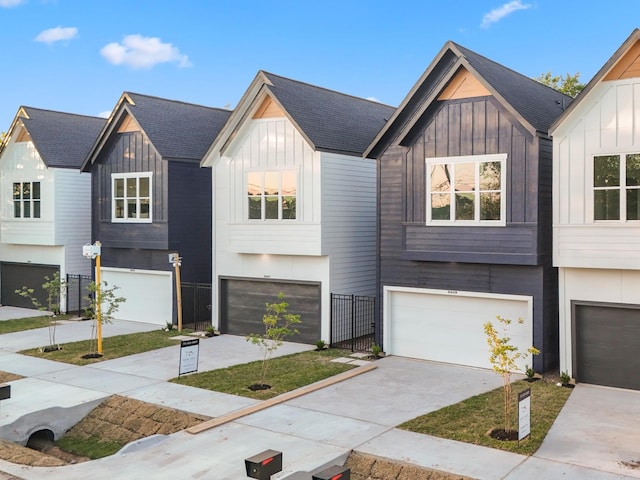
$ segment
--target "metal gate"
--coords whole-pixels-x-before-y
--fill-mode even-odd
[[[67,284],[66,293],[66,299],[67,305],[66,310],[67,314],[73,314],[79,316],[84,316],[85,310],[90,307],[89,292],[87,288],[92,281],[92,277],[88,275],[71,274],[67,274],[66,279]]]
[[[331,293],[331,308],[330,347],[350,349],[352,351],[370,351],[372,346],[375,342],[375,297],[339,294]]]
[[[212,292],[212,288],[211,284],[199,283],[181,282],[183,327],[199,331],[204,331],[212,325],[211,310]]]

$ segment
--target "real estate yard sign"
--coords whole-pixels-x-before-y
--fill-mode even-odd
[[[198,368],[199,344],[199,339],[181,340],[179,375],[197,372]]]
[[[530,431],[531,427],[530,422],[530,414],[531,412],[530,407],[531,393],[531,389],[528,389],[518,393],[519,414],[518,437],[519,442],[523,439],[530,435]]]

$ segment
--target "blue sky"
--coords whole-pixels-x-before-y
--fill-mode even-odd
[[[640,5],[637,0],[613,0],[606,2],[591,0],[393,0],[259,0],[0,0],[0,43],[2,47],[2,68],[0,76],[0,131],[7,131],[20,105],[90,115],[103,115],[111,110],[124,90],[215,107],[235,106],[259,69],[357,96],[371,98],[396,107],[449,39],[532,78],[551,70],[555,75],[580,72],[582,81],[588,81],[636,27],[640,27]]]

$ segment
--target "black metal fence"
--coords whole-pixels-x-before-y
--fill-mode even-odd
[[[205,331],[207,327],[211,326],[212,322],[211,314],[212,288],[211,284],[199,283],[181,282],[183,328],[188,328],[200,331]]]
[[[375,316],[376,308],[375,297],[339,294],[331,293],[331,310],[330,343],[331,347],[350,349],[352,351],[369,351],[375,342]]]
[[[84,316],[84,311],[91,305],[88,297],[89,292],[87,288],[92,281],[92,277],[88,275],[71,274],[67,274],[66,278],[67,286],[66,291],[67,313],[80,316]]]

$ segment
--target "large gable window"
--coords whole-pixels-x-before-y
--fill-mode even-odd
[[[112,174],[112,222],[132,222],[147,223],[152,221],[152,172],[138,173]]]
[[[40,182],[13,182],[13,194],[14,218],[41,218],[41,199]]]
[[[594,156],[594,221],[627,221],[640,220],[640,153]]]
[[[505,225],[505,172],[506,154],[496,154],[494,155],[484,155],[430,158],[426,158],[427,218],[427,224],[476,225]]]
[[[247,176],[247,195],[248,201],[247,216],[248,220],[295,220],[297,214],[296,210],[297,196],[297,172],[293,170],[285,170],[281,171],[263,171],[249,172]]]

